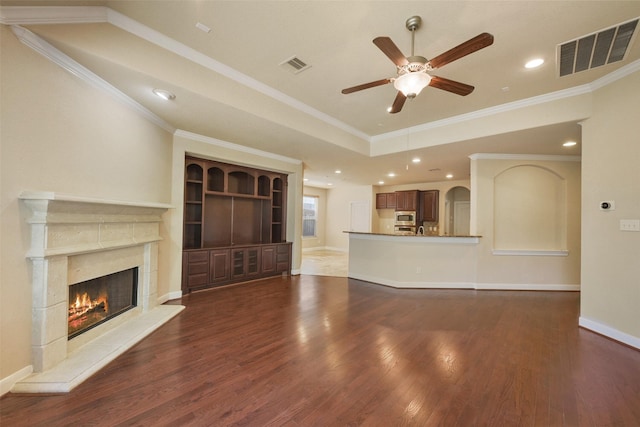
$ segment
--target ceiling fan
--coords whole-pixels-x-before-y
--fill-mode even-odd
[[[399,49],[389,37],[377,37],[372,42],[397,66],[397,77],[383,79],[344,89],[340,92],[347,94],[370,88],[392,83],[399,92],[388,112],[397,113],[401,110],[407,98],[411,99],[417,96],[424,87],[429,86],[464,96],[468,95],[474,90],[473,86],[437,76],[433,76],[428,73],[447,64],[493,44],[494,38],[490,33],[483,33],[429,60],[424,57],[414,55],[414,49],[415,31],[420,28],[422,21],[420,16],[412,16],[406,22],[406,28],[412,33],[411,56],[405,57]]]

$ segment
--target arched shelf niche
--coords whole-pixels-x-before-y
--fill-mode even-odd
[[[566,180],[554,171],[541,166],[525,164],[511,167],[499,173],[494,179],[493,233],[494,249],[503,250],[552,251],[566,250],[567,222],[566,216],[567,208]]]

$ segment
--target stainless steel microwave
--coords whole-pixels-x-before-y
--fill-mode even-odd
[[[395,226],[416,226],[416,211],[395,211]]]

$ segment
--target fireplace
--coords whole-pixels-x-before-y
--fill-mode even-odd
[[[96,326],[133,308],[137,305],[137,285],[138,267],[129,269],[71,285],[69,287],[68,334],[68,340]]]
[[[156,203],[105,200],[46,192],[25,192],[20,197],[29,212],[27,220],[30,225],[31,247],[27,254],[32,268],[32,364],[23,379],[16,382],[12,388],[14,392],[34,393],[67,392],[76,386],[180,312],[185,307],[178,305],[162,305],[158,293],[158,246],[162,216],[172,206]]]

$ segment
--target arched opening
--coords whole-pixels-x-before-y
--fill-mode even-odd
[[[444,221],[445,235],[458,236],[465,236],[470,234],[470,190],[461,186],[456,186],[447,191],[445,198],[445,216]]]

